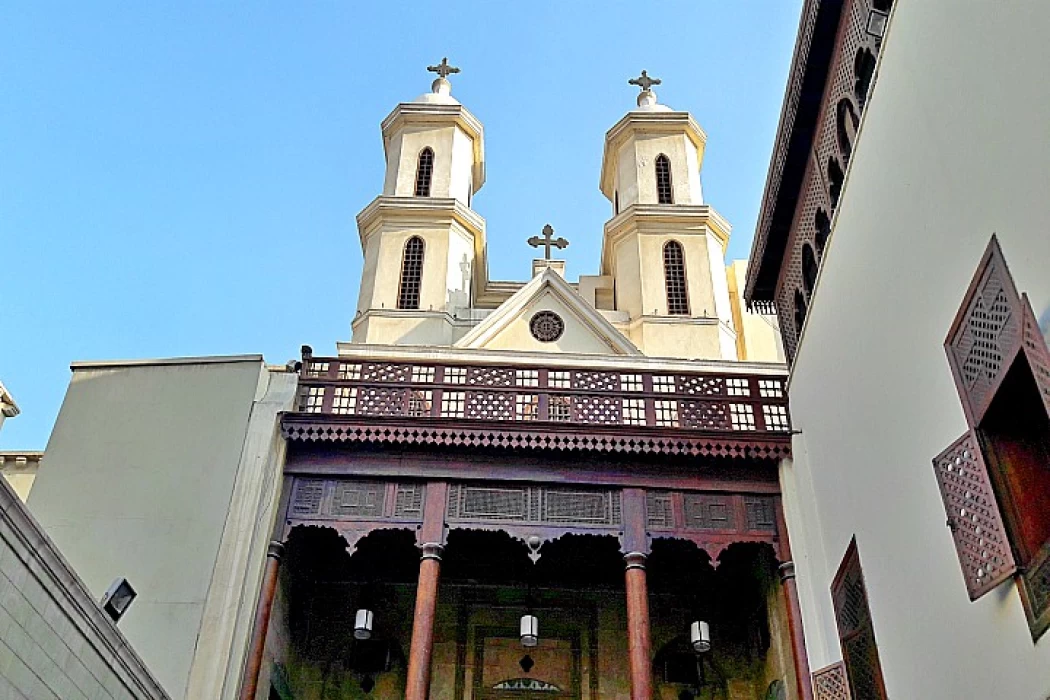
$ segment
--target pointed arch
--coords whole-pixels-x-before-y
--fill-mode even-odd
[[[665,281],[668,315],[690,315],[683,249],[678,241],[672,240],[665,243],[663,250]]]
[[[814,217],[815,239],[818,256],[822,259],[827,241],[831,232],[831,224],[830,219],[824,209],[818,207]]]
[[[661,153],[655,158],[655,167],[658,204],[673,204],[673,192],[670,160],[666,155]]]
[[[426,147],[420,153],[418,157],[415,187],[415,196],[424,197],[430,197],[434,163],[434,152],[430,147]]]
[[[836,110],[836,132],[839,149],[844,164],[848,164],[851,156],[859,121],[857,114],[852,102],[849,98],[844,98],[838,102]]]
[[[836,211],[844,182],[844,172],[837,158],[829,157],[827,165],[827,178],[832,211]]]
[[[425,246],[423,239],[418,236],[413,236],[406,241],[403,251],[397,306],[398,309],[418,309],[420,302],[421,278],[424,260]]]
[[[796,347],[801,335],[803,325],[805,321],[807,310],[806,302],[803,294],[800,289],[796,289],[794,293],[794,313],[795,339]]]
[[[802,280],[805,293],[807,299],[811,299],[812,292],[814,287],[818,270],[818,266],[815,254],[812,246],[808,242],[803,244],[802,253]]]

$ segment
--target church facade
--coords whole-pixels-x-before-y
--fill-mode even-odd
[[[706,136],[692,116],[659,103],[652,88],[660,82],[642,73],[638,103],[607,134],[600,180],[613,214],[604,227],[598,273],[570,282],[554,253],[568,244],[549,225],[529,242],[542,251],[525,283],[489,280],[484,220],[470,205],[485,176],[483,124],[451,95],[453,67],[442,61],[430,93],[397,106],[382,125],[387,168],[380,195],[357,216],[364,263],[351,339],[325,355],[304,346],[301,362],[274,368],[255,356],[78,363],[28,506],[92,590],[123,575],[139,592],[120,627],[172,698],[391,698],[811,698],[808,662],[778,473],[791,448],[783,359],[773,320],[741,308],[744,266],[723,261],[731,226],[703,199],[699,176]]]

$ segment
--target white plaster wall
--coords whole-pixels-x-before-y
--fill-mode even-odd
[[[437,196],[447,196],[457,199],[463,204],[469,206],[472,186],[473,160],[473,138],[460,128],[456,127],[453,134],[452,144],[451,165],[448,195],[434,195]]]
[[[473,153],[473,139],[464,131],[453,123],[445,124],[417,124],[407,125],[390,135],[387,147],[387,169],[384,182],[383,195],[414,197],[419,154],[428,146],[434,151],[434,165],[430,196],[438,198],[456,198],[466,206],[472,181]]]
[[[813,668],[840,658],[828,587],[851,536],[856,534],[890,698],[991,698],[1044,700],[1050,692],[1050,634],[1033,644],[1015,585],[1005,584],[973,604],[969,602],[931,466],[931,459],[965,430],[964,418],[941,344],[991,234],[996,231],[1019,290],[1028,292],[1045,325],[1050,299],[1050,130],[1050,91],[1047,87],[1045,33],[1050,24],[1050,3],[1021,0],[992,3],[969,0],[898,0],[810,311],[790,384],[792,419],[797,430],[795,462],[784,467],[785,494]]]
[[[265,370],[258,355],[224,361],[76,368],[46,451],[47,469],[40,472],[29,499],[29,508],[84,581],[97,600],[116,577],[126,576],[139,593],[119,627],[173,698],[183,698],[236,479],[249,418]]]
[[[699,177],[699,159],[695,145],[683,134],[654,133],[638,129],[629,138],[623,147],[619,148],[619,161],[616,169],[618,180],[615,187],[619,193],[620,211],[632,204],[658,204],[656,184],[655,159],[660,154],[666,155],[671,162],[672,182],[675,204],[701,204]]]

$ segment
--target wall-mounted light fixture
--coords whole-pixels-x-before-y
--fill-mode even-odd
[[[538,618],[530,612],[522,616],[520,622],[520,640],[524,648],[531,648],[537,646],[539,639],[538,622]]]
[[[356,611],[354,628],[354,638],[358,640],[366,640],[370,639],[372,635],[374,614],[372,610],[365,608],[361,608]]]
[[[690,642],[694,651],[698,653],[703,653],[711,650],[710,632],[708,623],[704,621],[695,621],[691,624],[690,631]]]
[[[131,603],[138,594],[125,578],[121,577],[116,579],[102,597],[100,603],[105,612],[116,622],[124,615]]]

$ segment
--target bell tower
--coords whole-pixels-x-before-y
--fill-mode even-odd
[[[354,343],[449,345],[470,328],[467,322],[475,293],[484,286],[486,271],[485,221],[471,209],[472,198],[485,181],[484,139],[482,123],[451,95],[449,76],[460,71],[445,60],[427,70],[438,74],[430,91],[412,102],[399,104],[382,123],[386,170],[382,193],[357,216],[364,260],[357,312],[352,325]]]
[[[687,357],[695,359],[737,359],[736,340],[724,258],[731,228],[727,221],[703,201],[700,171],[707,136],[688,112],[676,111],[659,103],[652,87],[661,83],[644,72],[628,82],[640,88],[636,106],[606,133],[600,187],[613,206],[613,217],[605,224],[602,247],[602,276],[613,278],[615,309],[628,317],[622,325],[625,333],[646,355]]]

